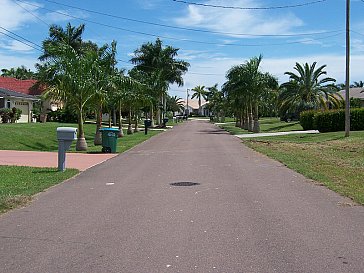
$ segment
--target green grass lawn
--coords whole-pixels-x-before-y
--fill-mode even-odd
[[[5,124],[0,124],[0,150],[12,150],[35,151],[58,151],[58,146],[56,131],[57,127],[73,127],[77,128],[77,124],[71,124],[48,122],[46,123],[27,123]],[[149,130],[148,135],[144,135],[144,131],[142,128],[139,132],[131,135],[127,135],[124,129],[124,137],[118,139],[117,152],[123,152],[153,136],[161,132]],[[88,144],[88,148],[87,152],[90,153],[101,152],[101,146],[95,146],[93,142],[96,126],[95,124],[85,124],[85,137]],[[70,151],[75,151],[75,140],[71,147]]]
[[[292,131],[303,130],[302,126],[297,122],[283,122],[278,119],[280,118],[263,118],[258,121],[260,121],[261,133],[274,132],[279,132]],[[229,119],[229,123],[227,120],[225,124],[218,125],[220,127],[234,135],[239,134],[244,134],[253,133],[248,131],[237,127],[235,127],[235,122],[231,121],[231,119]]]
[[[364,131],[352,132],[349,138],[344,138],[344,132],[323,133],[311,135],[292,135],[256,138],[243,141],[246,145],[281,162],[290,168],[295,170],[309,178],[314,180],[339,193],[350,198],[360,204],[364,205]]]
[[[33,195],[65,180],[77,174],[79,170],[72,169],[68,169],[64,172],[60,172],[53,168],[37,168],[29,167],[7,166],[0,166],[1,179],[0,180],[0,214],[6,211],[17,207],[26,205],[31,199]]]

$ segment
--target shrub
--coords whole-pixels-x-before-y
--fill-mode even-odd
[[[364,108],[358,108],[354,109],[351,109],[351,130],[355,131],[364,130]]]
[[[350,108],[360,108],[361,106],[361,100],[358,98],[350,98]]]
[[[316,128],[317,129],[321,132],[328,132],[343,131],[345,128],[345,111],[341,109],[339,110],[331,110],[327,111],[317,112],[314,117],[314,121]]]
[[[321,132],[326,132],[345,131],[345,112],[344,108],[339,110],[332,110],[320,112],[316,112],[314,115],[314,124],[316,128]],[[364,130],[364,109],[362,108],[350,109],[350,129],[354,131]]]
[[[21,110],[17,108],[13,107],[11,110],[10,116],[12,124],[13,123],[15,123],[15,121],[19,120],[21,116],[22,110]]]
[[[20,109],[13,107],[12,109],[6,108],[4,108],[0,109],[0,115],[2,122],[3,123],[7,123],[10,121],[11,123],[15,123],[15,121],[19,120],[21,116],[22,111]]]
[[[11,109],[7,108],[4,108],[0,109],[0,115],[2,123],[8,123],[11,118],[11,111],[12,113]]]
[[[304,130],[311,130],[315,129],[314,118],[316,112],[317,114],[317,111],[313,110],[307,110],[309,111],[305,111],[301,112],[300,117],[300,123]]]
[[[78,118],[76,113],[67,107],[64,107],[66,108],[55,110],[57,111],[52,111],[48,112],[48,117],[46,118],[50,121],[53,121],[63,123],[77,123]]]

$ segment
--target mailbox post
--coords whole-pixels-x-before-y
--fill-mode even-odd
[[[58,170],[63,172],[65,169],[66,152],[70,147],[73,141],[77,139],[77,128],[67,127],[58,127],[57,130],[57,138],[59,143],[58,148]]]
[[[149,119],[145,119],[144,122],[145,131],[145,135],[147,135],[148,131],[148,127],[152,126],[151,125],[151,120]]]

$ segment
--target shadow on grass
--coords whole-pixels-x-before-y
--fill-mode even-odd
[[[56,169],[49,169],[45,170],[35,170],[31,172],[34,173],[48,173],[48,174],[52,173],[56,173],[59,171]]]
[[[44,143],[36,142],[32,144],[22,142],[18,142],[22,145],[36,151],[57,151],[58,149],[58,145],[54,145],[56,144],[49,146],[42,144]]]

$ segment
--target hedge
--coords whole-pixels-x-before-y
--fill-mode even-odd
[[[314,116],[317,111],[315,110],[309,110],[307,111],[301,112],[300,117],[300,123],[304,130],[311,130],[315,129],[314,122]]]
[[[300,119],[300,123],[305,130],[313,129],[317,129],[321,132],[326,132],[345,131],[345,109],[338,109],[340,110],[316,111],[306,111],[301,113]],[[350,110],[350,130],[355,131],[364,130],[364,108],[355,108]]]

